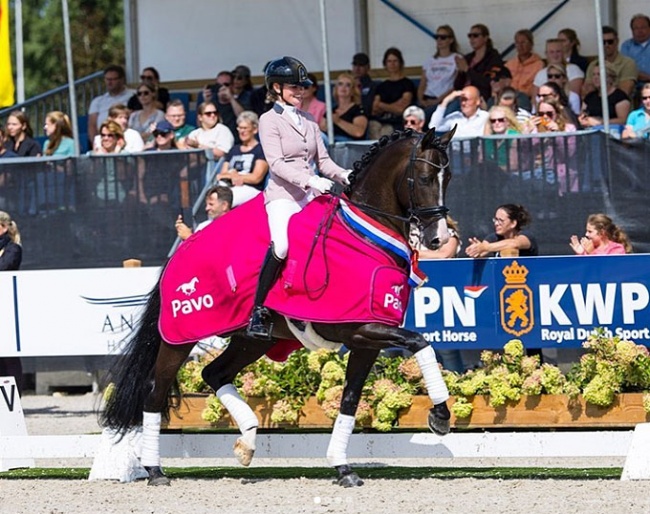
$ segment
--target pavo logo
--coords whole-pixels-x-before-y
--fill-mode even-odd
[[[529,272],[525,266],[521,266],[514,260],[511,265],[505,267],[502,272],[505,278],[505,283],[500,292],[500,301],[501,325],[504,331],[515,336],[520,336],[528,333],[534,328],[533,294],[531,290],[526,284],[526,278]]]

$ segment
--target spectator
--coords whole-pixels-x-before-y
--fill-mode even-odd
[[[516,120],[522,128],[522,132],[529,132],[523,128],[528,126],[528,121],[531,116],[531,112],[519,106],[519,100],[522,96],[527,99],[528,97],[517,91],[513,88],[508,86],[502,89],[497,98],[495,105],[503,107],[509,108],[515,116]],[[490,105],[491,101],[487,103],[492,108],[494,105]]]
[[[95,175],[98,179],[95,191],[97,199],[103,203],[116,201],[122,203],[126,197],[125,183],[127,175],[126,164],[123,159],[103,159],[99,160],[91,160],[91,164],[96,166]],[[100,127],[99,137],[101,141],[100,147],[93,151],[93,155],[113,155],[118,154],[124,150],[126,144],[122,127],[119,123],[108,118]],[[112,217],[114,213],[109,211],[105,214]]]
[[[512,81],[509,85],[528,96],[529,100],[534,96],[534,86],[533,82],[536,75],[544,66],[542,58],[537,54],[533,52],[534,44],[534,37],[532,31],[528,29],[522,29],[515,32],[514,41],[517,55],[505,63],[506,68],[511,72]]]
[[[204,228],[211,222],[227,212],[231,210],[233,202],[233,195],[230,188],[223,186],[214,186],[207,191],[205,198],[205,210],[207,215],[207,219],[198,225],[194,232],[200,231]],[[190,237],[193,233],[191,228],[184,223],[182,215],[179,215],[175,223],[175,227],[178,237],[183,241]]]
[[[131,113],[128,123],[128,127],[138,132],[145,143],[153,141],[152,132],[157,123],[164,120],[165,116],[164,112],[158,108],[156,87],[152,84],[148,82],[142,82],[137,89],[137,96],[142,106],[142,108]]]
[[[232,89],[233,95],[237,101],[244,109],[249,110],[252,108],[252,101],[253,85],[251,79],[251,71],[249,67],[244,65],[238,65],[232,72],[232,76],[233,80],[232,85]]]
[[[459,91],[455,91],[446,96],[433,113],[429,123],[429,128],[436,128],[437,131],[450,131],[456,124],[457,128],[455,134],[458,137],[476,137],[482,135],[488,116],[487,111],[480,109],[481,99],[479,91],[475,86],[468,86]],[[460,98],[461,111],[456,111],[446,115],[444,114],[448,104],[456,98]]]
[[[627,94],[623,91],[615,86],[617,74],[613,66],[608,63],[606,65],[606,89],[609,120],[611,124],[616,124],[623,125],[626,121],[631,107],[631,103]],[[598,126],[603,124],[603,112],[602,108],[600,76],[600,68],[597,66],[591,68],[591,76],[594,89],[584,97],[583,104],[583,112],[579,118],[581,124],[585,127],[591,127]]]
[[[14,271],[19,269],[22,261],[22,254],[21,237],[17,225],[7,212],[0,211],[0,272],[5,271]],[[21,361],[19,357],[0,357],[0,376],[13,376],[16,382],[18,393],[22,395],[23,383],[23,371]]]
[[[471,85],[477,88],[481,97],[486,101],[490,95],[490,79],[492,74],[496,68],[499,68],[504,64],[498,51],[493,47],[493,43],[490,37],[489,29],[483,24],[475,24],[471,28],[468,34],[469,41],[472,51],[464,56],[464,59],[458,58],[457,61],[458,73],[454,85],[455,89],[459,90],[466,86]]]
[[[367,116],[371,116],[372,110],[373,102],[378,82],[373,80],[370,75],[370,61],[368,55],[364,53],[358,53],[353,56],[352,63],[352,74],[355,78],[361,94],[361,104]]]
[[[581,107],[578,113],[574,112],[575,106],[570,104],[569,98],[567,96],[567,91],[564,89],[556,82],[549,81],[541,86],[538,91],[537,98],[537,102],[548,99],[554,100],[560,104],[568,121],[577,127],[581,127],[577,116],[581,111]],[[568,91],[573,99],[572,103],[579,99],[578,95],[572,91]]]
[[[642,104],[640,108],[630,113],[627,119],[625,128],[622,134],[622,138],[644,138],[648,139],[650,136],[650,83],[646,83],[641,89],[641,100]]]
[[[111,154],[120,153],[126,146],[123,129],[118,122],[110,119],[107,119],[100,127],[100,134],[98,134],[101,144],[99,148],[93,150],[93,154]]]
[[[238,101],[233,92],[233,74],[228,71],[222,71],[217,74],[215,85],[206,85],[199,97],[197,104],[200,105],[205,102],[213,101],[217,108],[221,122],[225,125],[235,137],[235,142],[239,143],[236,127],[236,120],[238,115],[245,110],[244,106]]]
[[[395,130],[403,128],[402,115],[405,108],[412,103],[416,95],[416,89],[414,83],[404,75],[404,61],[401,50],[391,47],[384,52],[383,64],[388,74],[388,78],[377,86],[373,102],[368,135],[370,139],[377,139],[384,135],[388,135]]]
[[[540,70],[536,75],[534,81],[534,92],[536,97],[540,86],[549,80],[547,73],[548,66],[554,64],[566,65],[566,72],[569,83],[569,89],[580,95],[585,76],[583,71],[576,65],[571,63],[567,64],[564,57],[564,47],[562,41],[558,39],[548,39],[546,42],[546,55],[547,67]]]
[[[640,82],[646,82],[650,81],[650,17],[644,14],[637,14],[632,17],[630,24],[632,32],[632,37],[621,44],[621,54],[634,60],[638,70],[637,80]]]
[[[268,97],[268,91],[266,85],[262,84],[261,86],[253,90],[251,94],[251,108],[259,117],[271,108],[273,104]],[[269,62],[263,67],[263,72],[265,72]]]
[[[235,207],[257,196],[264,188],[266,176],[268,172],[268,165],[261,145],[256,138],[259,126],[259,118],[253,111],[244,111],[238,117],[237,128],[239,132],[241,143],[234,146],[226,155],[220,172],[216,177],[220,184],[231,186],[232,192],[231,206]]]
[[[487,106],[492,107],[496,102],[502,91],[506,88],[511,88],[515,93],[518,106],[527,111],[531,112],[531,104],[530,97],[525,93],[517,90],[512,85],[512,75],[509,68],[502,66],[502,67],[495,69],[490,79],[491,95],[489,99],[487,99]]]
[[[190,133],[186,139],[186,144],[189,148],[210,149],[215,161],[224,156],[232,148],[235,143],[235,138],[228,128],[222,123],[220,123],[220,114],[215,103],[210,101],[200,104],[197,109],[199,127]]]
[[[6,130],[2,124],[0,124],[0,158],[7,158],[18,157],[18,154],[11,149],[5,148],[5,143],[7,142],[8,138]],[[4,174],[0,176],[0,186],[4,184]]]
[[[633,249],[626,233],[619,227],[615,224],[611,218],[604,214],[600,213],[596,214],[591,214],[587,219],[585,236],[578,240],[577,235],[572,235],[570,239],[570,246],[577,255],[607,255],[633,253]]]
[[[497,208],[493,221],[495,232],[487,236],[482,240],[475,237],[469,238],[469,245],[466,250],[467,255],[474,258],[517,255],[522,256],[539,256],[537,241],[525,227],[531,222],[531,217],[527,210],[521,205],[505,204]]]
[[[93,141],[102,122],[107,118],[110,107],[116,104],[127,104],[129,100],[136,92],[132,89],[127,88],[125,82],[126,78],[124,68],[119,65],[109,65],[104,70],[104,80],[107,92],[92,99],[88,111],[88,135],[89,141]]]
[[[311,86],[305,88],[301,109],[303,111],[311,114],[315,122],[320,125],[322,120],[325,118],[326,108],[326,104],[318,99],[316,95],[318,91],[318,84],[316,76],[311,72],[307,75],[312,82]]]
[[[410,129],[420,133],[424,132],[424,128],[426,116],[425,111],[419,107],[414,105],[411,105],[405,109],[403,115],[404,125],[405,129]]]
[[[517,169],[517,149],[516,140],[511,138],[501,138],[497,139],[487,139],[483,147],[484,151],[483,160],[491,165],[496,163],[501,171],[506,172],[511,169]],[[508,135],[513,136],[522,133],[522,128],[512,110],[506,107],[496,105],[492,107],[488,113],[489,117],[484,129],[485,136],[497,135],[504,136]]]
[[[421,77],[417,92],[418,104],[431,112],[442,100],[448,94],[454,89],[454,82],[457,72],[457,58],[461,57],[454,31],[449,25],[441,25],[436,31],[436,53],[427,59],[423,65]]]
[[[332,119],[334,131],[334,141],[362,140],[365,139],[368,126],[368,117],[361,103],[361,94],[355,78],[349,73],[343,72],[337,78],[333,93],[334,108],[332,114]],[[325,117],[320,124],[320,128],[324,133],[327,129],[327,120]]]
[[[59,111],[52,111],[46,114],[44,131],[48,138],[44,143],[43,150],[45,156],[74,156],[74,143],[71,123],[67,114]]]
[[[160,75],[156,68],[151,67],[144,68],[140,77],[141,82],[147,83],[155,88],[157,108],[164,112],[168,103],[170,100],[170,95],[168,89],[160,85]],[[127,106],[132,112],[137,111],[142,109],[142,105],[137,95],[133,95],[129,100]]]
[[[5,148],[14,152],[20,157],[37,157],[42,155],[42,150],[40,145],[33,137],[33,132],[28,119],[25,113],[19,110],[15,110],[10,113],[7,119],[6,128],[8,138],[5,142]]]
[[[558,31],[557,39],[561,41],[563,48],[564,60],[565,64],[571,63],[576,65],[585,73],[590,61],[579,53],[580,42],[577,36],[576,31],[570,28],[565,28]]]
[[[115,121],[121,128],[123,139],[119,150],[130,153],[143,151],[145,146],[140,133],[135,130],[128,127],[129,113],[129,109],[122,104],[116,104],[110,108],[107,121]],[[93,141],[93,153],[103,153],[103,142],[100,134],[98,134]]]
[[[186,149],[187,147],[185,142],[186,138],[196,127],[186,123],[186,114],[185,107],[182,101],[178,99],[172,99],[168,104],[165,115],[165,120],[169,122],[172,126],[174,131],[174,139],[176,144],[179,149]]]
[[[614,83],[621,90],[630,98],[633,94],[638,74],[637,66],[634,60],[621,54],[618,49],[619,45],[619,41],[617,31],[613,28],[609,26],[602,26],[604,50],[606,64],[610,65],[615,72]],[[598,60],[594,60],[589,65],[587,69],[584,85],[582,88],[582,97],[584,100],[587,95],[595,90],[596,86],[593,78],[593,74],[595,67],[599,66]]]
[[[566,72],[566,68],[564,64],[552,64],[547,67],[547,73],[548,81],[556,84],[563,91],[571,111],[576,115],[581,114],[581,100],[579,95],[573,91],[570,90],[568,83],[568,77]],[[542,88],[540,86],[539,92]]]

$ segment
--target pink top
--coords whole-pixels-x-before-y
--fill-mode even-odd
[[[625,248],[622,244],[613,241],[609,241],[606,245],[602,245],[595,248],[593,252],[589,255],[606,255],[621,254],[625,254]]]
[[[307,110],[313,117],[317,124],[324,118],[326,111],[326,104],[318,99],[317,98],[313,98],[310,103]]]

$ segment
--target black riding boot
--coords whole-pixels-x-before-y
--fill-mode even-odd
[[[270,323],[270,314],[268,310],[263,304],[271,288],[277,279],[281,270],[284,260],[277,257],[274,252],[274,247],[272,243],[268,250],[261,270],[254,301],[254,306],[252,314],[247,330],[247,336],[268,340],[271,339],[272,326]]]

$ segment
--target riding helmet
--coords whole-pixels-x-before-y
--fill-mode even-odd
[[[296,58],[287,56],[270,61],[265,69],[265,83],[267,88],[271,91],[273,83],[296,85],[304,87],[308,87],[312,85],[312,81],[308,78],[305,66]]]

